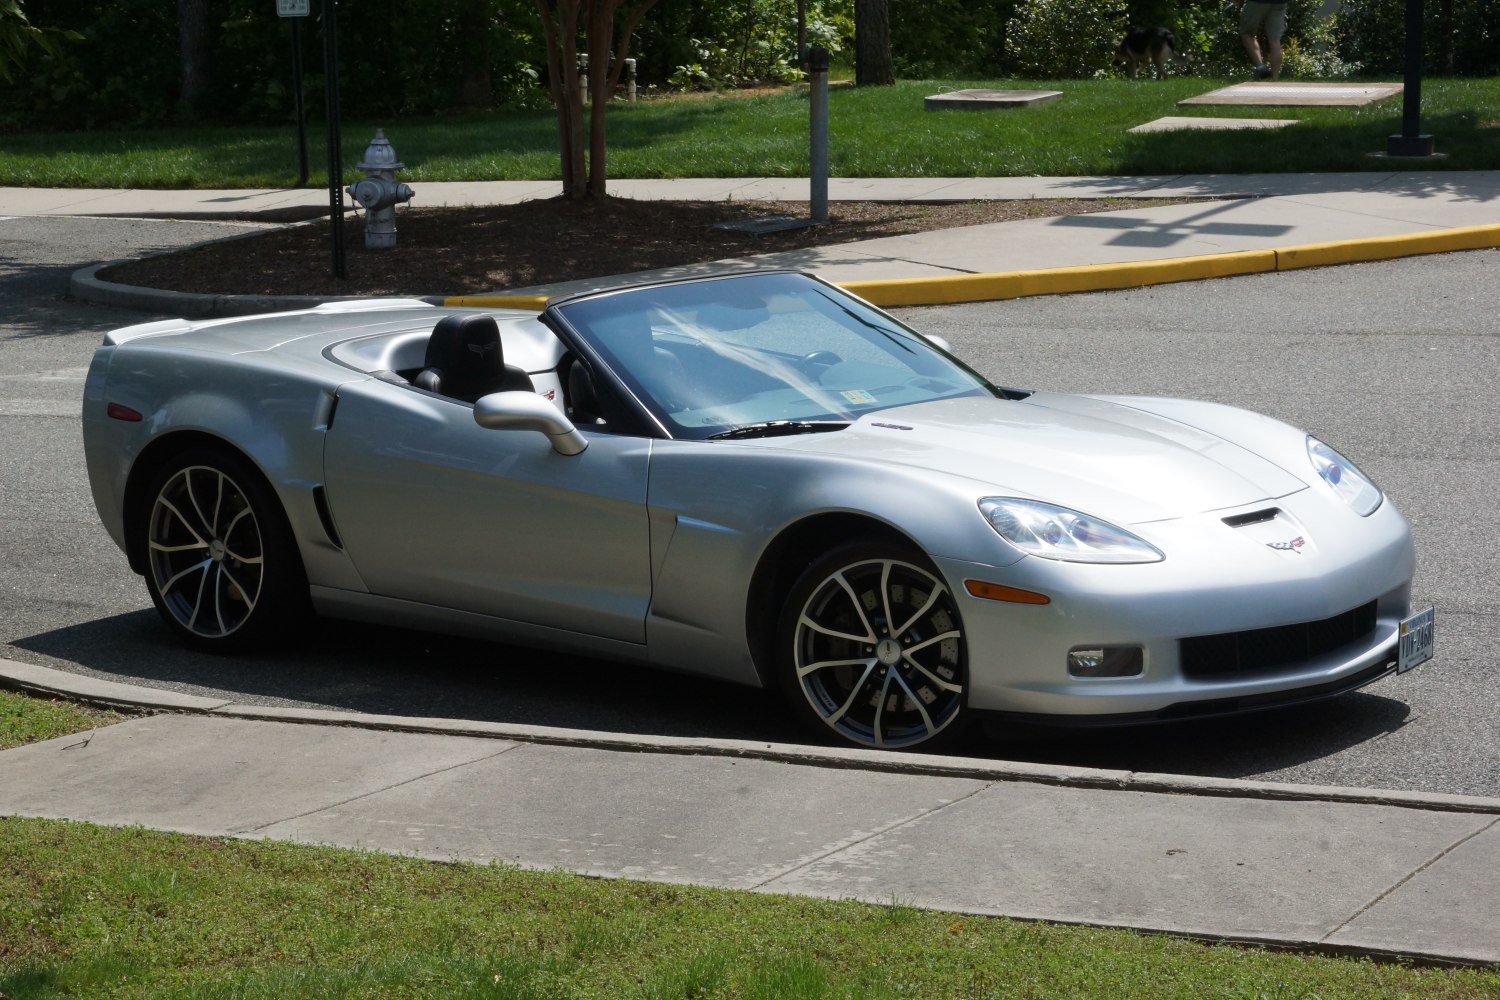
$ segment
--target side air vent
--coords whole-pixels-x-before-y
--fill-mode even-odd
[[[335,547],[342,549],[342,542],[333,522],[330,509],[327,502],[325,489],[322,485],[314,486],[312,492],[316,510],[323,528],[328,539]]]
[[[1275,519],[1280,513],[1280,509],[1275,507],[1223,518],[1223,523],[1231,527],[1237,528],[1249,525],[1267,522]]]

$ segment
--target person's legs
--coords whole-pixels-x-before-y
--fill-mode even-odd
[[[1269,62],[1272,80],[1279,79],[1283,60],[1283,55],[1281,41],[1286,29],[1286,4],[1279,4],[1272,7],[1268,13],[1265,22],[1265,28],[1268,44]]]
[[[1245,50],[1251,61],[1253,66],[1260,66],[1264,61],[1258,40],[1255,34],[1242,34],[1241,37]]]
[[[1261,79],[1272,74],[1273,70],[1266,65],[1258,40],[1258,36],[1270,10],[1270,5],[1259,0],[1247,0],[1242,6],[1239,25],[1242,43],[1251,61],[1255,77]],[[1276,44],[1279,48],[1279,35]]]

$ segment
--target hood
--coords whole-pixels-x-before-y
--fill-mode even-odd
[[[1008,495],[1044,500],[1124,524],[1136,524],[1271,500],[1305,488],[1306,483],[1269,461],[1222,438],[1166,418],[1097,398],[1042,392],[1019,401],[984,398],[953,399],[889,409],[866,415],[844,431],[765,440],[786,448],[899,465],[974,481],[977,495]]]

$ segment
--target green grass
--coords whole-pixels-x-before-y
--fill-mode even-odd
[[[89,730],[97,726],[109,725],[124,718],[116,712],[77,706],[67,702],[30,696],[7,690],[0,690],[0,750]]]
[[[835,176],[1054,176],[1386,170],[1392,165],[1365,155],[1385,148],[1387,136],[1400,131],[1401,99],[1396,97],[1364,108],[1175,108],[1175,101],[1233,81],[1183,77],[1162,81],[907,81],[888,88],[836,88],[830,96],[831,168]],[[0,139],[0,185],[170,188],[283,187],[295,182],[295,134],[293,128],[229,128],[10,135]],[[785,91],[767,94],[688,97],[612,105],[609,122],[609,173],[612,178],[723,176],[804,176],[807,171],[807,101],[805,92]],[[406,168],[400,176],[409,181],[556,179],[559,171],[555,123],[550,111],[460,115],[401,121],[346,121],[342,129],[347,179],[377,124],[386,128]],[[1423,82],[1423,127],[1448,159],[1423,165],[1435,169],[1492,169],[1500,157],[1500,79],[1433,79]],[[1045,106],[1007,111],[926,113],[921,108],[924,95],[972,86],[1060,88],[1067,96]],[[1299,118],[1302,124],[1276,131],[1126,134],[1128,127],[1173,114]],[[310,129],[311,184],[322,184],[325,155],[321,130]]]
[[[222,841],[40,820],[0,819],[0,992],[18,1000],[46,998],[415,998],[829,998],[1066,997],[1251,1000],[1262,998],[1492,998],[1500,993],[1500,972],[1423,969],[1351,959],[1290,955],[1118,931],[1060,927],[923,911],[899,903],[868,905],[452,864],[271,842]]]

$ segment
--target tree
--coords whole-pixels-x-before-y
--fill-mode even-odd
[[[557,112],[564,196],[571,198],[602,197],[606,195],[606,172],[605,111],[623,73],[631,36],[644,15],[657,0],[634,0],[621,22],[619,50],[615,51],[616,15],[628,0],[536,0],[543,24],[552,99]],[[585,145],[582,86],[578,69],[578,41],[582,34],[588,59],[591,109]]]
[[[55,56],[58,52],[57,43],[60,39],[78,40],[84,37],[73,31],[60,31],[38,28],[32,25],[21,8],[20,0],[0,0],[0,79],[8,83],[14,83],[13,72],[21,66],[33,46]]]
[[[178,115],[189,120],[201,118],[210,110],[208,106],[210,95],[209,67],[212,59],[208,0],[178,0],[180,88],[178,102]]]
[[[855,66],[857,86],[889,85],[895,82],[890,30],[889,0],[855,0]]]

